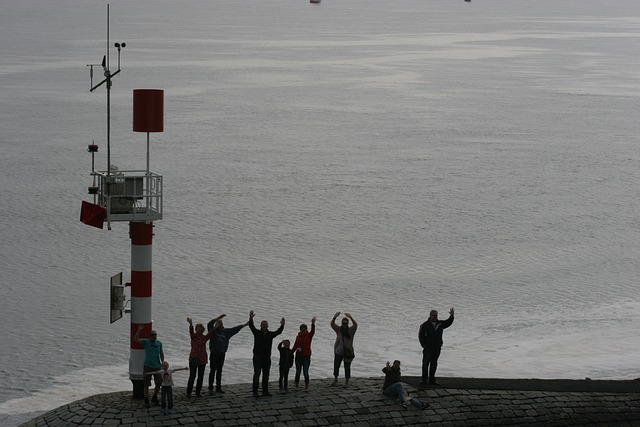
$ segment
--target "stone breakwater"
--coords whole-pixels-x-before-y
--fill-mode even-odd
[[[384,396],[381,392],[382,378],[353,378],[348,388],[332,385],[332,379],[312,379],[308,390],[292,388],[288,394],[280,394],[276,383],[270,397],[253,398],[250,384],[232,384],[224,387],[225,393],[204,394],[199,398],[187,398],[183,387],[174,388],[174,414],[163,415],[157,405],[147,409],[141,400],[133,399],[130,392],[118,392],[92,396],[55,409],[23,424],[23,427],[46,426],[126,426],[139,427],[162,426],[287,426],[295,427],[324,426],[451,426],[640,426],[640,381],[542,380],[526,380],[442,378],[438,387],[422,388],[417,377],[406,377],[405,381],[412,395],[429,404],[428,408],[419,410],[411,406],[404,410],[395,399]]]

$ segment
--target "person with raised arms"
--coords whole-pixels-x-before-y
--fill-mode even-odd
[[[344,366],[345,380],[344,387],[348,387],[348,385],[351,375],[350,367],[355,355],[353,344],[353,338],[358,326],[357,322],[349,313],[345,313],[345,317],[341,321],[341,326],[336,325],[336,319],[342,312],[336,312],[331,321],[331,327],[336,333],[336,340],[334,346],[334,381],[331,385],[337,385],[340,367],[344,361]],[[350,325],[350,320],[352,324]]]
[[[213,331],[209,331],[206,335],[204,333],[205,329],[203,324],[199,323],[195,325],[195,332],[192,320],[189,316],[187,319],[189,326],[189,331],[191,339],[191,350],[189,358],[189,367],[190,373],[186,391],[187,397],[191,397],[195,378],[197,373],[197,380],[195,388],[195,393],[196,397],[202,397],[201,393],[206,365],[208,359],[206,349],[206,341],[209,340],[213,333]]]
[[[222,319],[227,315],[223,314],[210,321],[207,325],[208,330],[214,332],[209,341],[210,357],[210,369],[208,385],[209,393],[213,392],[214,378],[216,383],[216,393],[224,393],[221,387],[222,369],[224,365],[226,353],[229,345],[229,339],[250,323],[248,321],[244,323],[231,328],[225,328]]]
[[[419,341],[423,349],[422,372],[422,380],[421,385],[439,385],[435,377],[436,370],[438,365],[438,361],[443,343],[443,330],[450,327],[454,320],[454,308],[449,309],[449,318],[443,321],[438,319],[438,314],[437,310],[431,310],[429,319],[420,326],[418,335]]]
[[[259,389],[260,377],[262,374],[262,396],[272,396],[269,392],[268,385],[271,362],[271,358],[273,339],[282,333],[285,325],[285,317],[281,318],[280,327],[275,331],[269,331],[269,325],[267,320],[262,320],[260,324],[260,329],[257,329],[254,324],[255,311],[251,310],[249,316],[249,326],[254,336],[253,359],[254,374],[253,377],[252,391],[255,398],[259,398],[258,389]]]
[[[395,360],[392,366],[388,360],[385,367],[381,370],[385,375],[385,380],[382,388],[384,396],[397,397],[400,404],[405,410],[407,407],[407,403],[409,402],[419,409],[425,409],[428,405],[421,402],[419,399],[410,397],[402,380],[400,366],[401,362],[399,360]]]
[[[316,317],[313,317],[311,321],[311,330],[309,331],[306,324],[300,324],[300,331],[295,340],[292,350],[295,355],[296,372],[294,382],[296,388],[297,388],[300,380],[301,371],[303,371],[305,384],[305,390],[308,389],[310,380],[309,377],[309,369],[311,361],[311,344],[315,331],[315,327]]]

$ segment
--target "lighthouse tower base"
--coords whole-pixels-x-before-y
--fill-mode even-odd
[[[144,382],[141,380],[137,380],[131,379],[131,380],[133,387],[133,398],[138,399],[143,399],[144,397]]]

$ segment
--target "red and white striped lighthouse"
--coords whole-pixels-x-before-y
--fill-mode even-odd
[[[130,347],[129,372],[132,383],[134,397],[142,398],[144,393],[143,382],[143,375],[145,352],[143,346],[135,342],[134,337],[142,324],[141,338],[147,338],[152,328],[152,246],[154,222],[163,218],[163,181],[162,176],[150,170],[150,153],[149,132],[163,132],[164,124],[164,91],[157,89],[134,89],[133,94],[133,132],[147,132],[146,170],[122,170],[111,164],[110,135],[111,99],[110,95],[113,77],[120,73],[120,53],[127,43],[115,43],[118,53],[118,69],[115,73],[110,72],[109,39],[109,5],[107,5],[107,49],[101,64],[90,64],[91,92],[102,86],[107,90],[107,166],[106,171],[95,170],[95,156],[98,150],[97,144],[90,144],[88,150],[92,156],[92,171],[93,183],[87,190],[93,199],[93,203],[82,201],[80,220],[85,224],[102,229],[105,221],[110,231],[112,222],[129,222],[131,246],[131,287],[130,310],[126,309],[122,272],[111,277],[110,319],[112,323],[121,318],[124,311],[130,313]],[[93,67],[103,67],[105,79],[93,86]]]
[[[134,389],[134,396],[138,397],[143,391],[144,348],[133,340],[139,326],[143,325],[142,337],[148,337],[152,327],[152,256],[153,222],[149,221],[141,222],[130,221],[131,257],[131,317],[129,373]],[[164,91],[156,89],[134,89],[133,94],[133,132],[147,132],[147,151],[146,180],[151,180],[151,174],[149,168],[149,132],[162,132],[164,123]],[[151,183],[147,182],[147,187],[152,187]]]
[[[141,336],[148,337],[152,327],[152,251],[153,223],[129,222],[131,244],[131,316],[129,372],[130,378],[134,385],[134,396],[143,392],[143,371],[145,351],[142,346],[133,340],[140,324],[144,326]]]

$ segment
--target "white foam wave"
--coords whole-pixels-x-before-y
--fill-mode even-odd
[[[81,369],[52,378],[53,386],[49,388],[36,391],[27,396],[0,403],[0,415],[15,415],[38,412],[43,413],[69,403],[95,394],[121,391],[131,385],[128,378],[128,365],[115,365]]]

